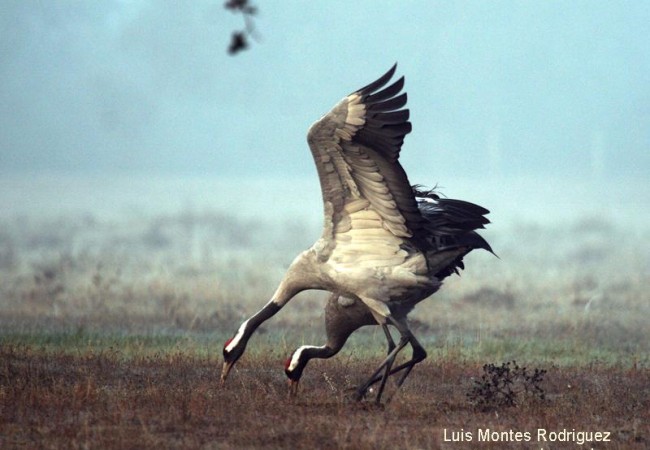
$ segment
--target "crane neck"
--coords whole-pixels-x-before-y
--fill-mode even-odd
[[[278,312],[282,308],[271,300],[260,310],[241,324],[236,334],[227,344],[225,348],[229,352],[243,344],[242,352],[251,336],[259,326]]]
[[[316,253],[312,248],[298,255],[291,264],[284,277],[273,296],[272,301],[281,308],[290,300],[301,291],[311,289],[324,289],[320,274],[320,265],[317,259]]]

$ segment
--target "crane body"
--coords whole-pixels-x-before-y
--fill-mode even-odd
[[[403,77],[384,88],[396,71],[394,65],[387,73],[374,82],[345,97],[328,113],[310,127],[307,138],[320,180],[324,210],[324,227],[320,239],[294,259],[271,299],[261,310],[242,323],[235,335],[224,344],[224,363],[221,379],[224,383],[233,365],[242,355],[251,336],[260,325],[278,312],[298,293],[307,289],[329,290],[333,295],[361,302],[366,307],[361,319],[339,318],[340,323],[351,320],[350,325],[368,321],[368,313],[375,322],[383,327],[387,337],[389,353],[364,384],[359,387],[356,398],[363,399],[370,385],[380,378],[382,382],[376,398],[379,403],[387,377],[401,370],[400,386],[415,364],[426,358],[426,353],[409,328],[406,316],[418,303],[437,291],[445,277],[463,268],[462,258],[473,249],[482,248],[491,252],[489,244],[474,231],[489,223],[485,215],[490,211],[469,202],[441,198],[435,193],[410,184],[407,175],[398,160],[404,137],[411,131],[405,93],[400,93],[404,84]],[[412,359],[393,370],[392,366],[397,354],[409,343],[413,350]],[[400,336],[398,343],[393,343],[387,325],[395,326]]]

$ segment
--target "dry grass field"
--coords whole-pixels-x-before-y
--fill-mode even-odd
[[[581,215],[560,223],[512,221],[484,232],[501,259],[482,252],[468,256],[462,277],[452,277],[440,292],[418,306],[411,316],[414,331],[429,352],[429,358],[415,369],[401,390],[383,407],[374,407],[371,398],[358,404],[348,400],[348,390],[370,373],[384,353],[383,333],[374,326],[358,331],[338,357],[309,364],[297,399],[288,399],[282,363],[298,345],[323,343],[323,293],[303,293],[260,329],[223,390],[218,385],[222,344],[246,318],[267,301],[294,255],[310,244],[319,232],[317,225],[284,219],[266,223],[249,216],[237,217],[214,210],[185,209],[174,213],[142,214],[135,212],[115,217],[80,214],[0,217],[0,448],[421,448],[642,449],[650,447],[650,262],[648,255],[650,232],[645,222],[626,222],[614,215]],[[479,407],[467,397],[482,376],[484,365],[514,361],[531,369],[547,370],[541,383],[545,398],[518,395],[514,406]],[[598,432],[608,434],[609,442],[576,442]],[[498,441],[484,442],[486,430],[495,431]],[[538,429],[556,440],[539,441]]]
[[[650,443],[650,369],[596,364],[563,367],[548,364],[543,386],[545,399],[521,396],[516,406],[478,409],[466,397],[482,370],[478,362],[455,357],[433,358],[419,365],[402,389],[384,407],[375,407],[371,400],[356,404],[347,398],[348,388],[368,372],[371,361],[365,358],[341,358],[312,365],[297,398],[288,398],[279,354],[268,346],[255,357],[244,360],[225,389],[217,385],[219,359],[214,353],[206,354],[194,344],[181,340],[164,348],[151,342],[141,344],[141,350],[128,355],[114,347],[81,349],[77,352],[52,351],[40,346],[4,344],[0,358],[0,446],[4,448],[317,448],[385,449],[398,448],[545,448],[646,449]],[[484,431],[498,432],[498,441],[479,442]],[[453,436],[470,432],[473,441],[453,442]],[[565,441],[546,442],[537,436],[541,429],[547,439],[570,439]],[[562,430],[585,432],[566,438],[559,434]],[[595,432],[608,441],[577,443],[583,440],[597,439]],[[516,442],[516,432],[523,433]]]

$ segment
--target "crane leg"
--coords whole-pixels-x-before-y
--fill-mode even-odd
[[[415,364],[419,363],[427,357],[427,353],[422,346],[417,345],[413,347],[412,359],[396,367],[391,369],[389,376],[398,373],[403,370],[408,369],[406,373],[403,374],[397,382],[397,387],[401,386]],[[382,379],[378,376],[371,381],[371,385],[378,382]]]
[[[404,370],[397,382],[397,388],[401,386],[414,366],[426,358],[426,352],[422,346],[417,340],[410,330],[405,322],[396,320],[391,315],[387,318],[397,328],[401,335],[400,340],[396,347],[392,350],[367,381],[358,389],[356,399],[361,400],[365,395],[370,386],[380,380],[382,381],[376,397],[376,402],[379,403],[388,376]],[[407,343],[410,343],[413,349],[413,354],[411,360],[393,369],[392,366],[397,354],[405,347]],[[383,369],[384,374],[379,376]]]
[[[419,344],[420,343],[416,341],[411,343],[413,350],[413,354],[411,360],[397,367],[393,372],[394,373],[404,370],[401,376],[396,383],[399,388],[403,383],[415,365],[423,360],[427,357],[427,354],[423,347]]]
[[[378,374],[375,378],[377,381],[381,380],[381,382],[376,400],[376,403],[379,404],[381,398],[381,394],[383,391],[386,383],[391,373],[391,369],[395,359],[394,355],[391,360],[386,365],[383,374],[380,379]],[[396,346],[391,334],[386,324],[382,324],[382,328],[385,334],[387,340],[388,346],[387,357],[392,353]]]
[[[396,345],[389,330],[387,325],[386,324],[382,324],[382,328],[385,334],[387,341],[388,345],[388,349],[387,354],[389,354],[393,351],[396,346]]]
[[[365,395],[369,387],[373,384],[373,380],[376,378],[382,379],[379,374],[387,368],[390,373],[390,368],[397,354],[405,347],[409,340],[402,335],[398,344],[387,356],[373,373],[366,383],[365,383],[358,388],[356,398],[357,401],[361,400]],[[381,398],[382,390],[380,389],[377,394],[376,401],[378,404]]]

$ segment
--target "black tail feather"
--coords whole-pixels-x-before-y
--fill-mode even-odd
[[[484,207],[462,200],[443,198],[436,192],[436,188],[427,189],[420,185],[415,185],[411,187],[414,195],[418,201],[418,206],[421,214],[425,221],[424,227],[427,232],[429,245],[433,251],[443,251],[466,248],[467,250],[447,267],[441,270],[440,274],[442,278],[453,273],[458,273],[458,269],[462,270],[464,266],[462,260],[463,256],[474,249],[483,249],[495,254],[488,242],[475,231],[484,227],[491,222],[486,216],[490,211]]]

